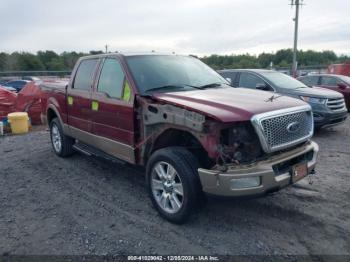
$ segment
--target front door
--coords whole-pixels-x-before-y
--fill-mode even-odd
[[[132,91],[126,78],[123,68],[117,58],[105,58],[102,65],[98,81],[92,94],[91,106],[92,112],[92,131],[98,148],[109,154],[132,163],[135,163],[134,146],[134,112]]]

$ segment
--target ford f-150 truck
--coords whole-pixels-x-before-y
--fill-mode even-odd
[[[122,54],[118,53],[84,57],[78,60],[69,82],[61,81],[45,82],[41,84],[42,92],[43,119],[49,124],[53,150],[58,156],[67,157],[77,150],[87,154],[122,160],[129,163],[145,167],[147,189],[153,204],[161,216],[175,223],[183,223],[208,195],[235,197],[264,195],[290,185],[314,172],[318,150],[318,145],[310,140],[313,134],[313,118],[310,106],[303,101],[266,92],[241,88],[231,88],[226,80],[199,60],[190,56],[153,54]]]

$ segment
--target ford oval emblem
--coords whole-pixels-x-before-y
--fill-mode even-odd
[[[293,133],[297,132],[300,128],[300,123],[298,122],[293,122],[289,124],[288,123],[287,130],[289,133]]]

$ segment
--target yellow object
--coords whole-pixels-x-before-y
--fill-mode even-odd
[[[8,122],[9,122],[11,127],[12,133],[17,134],[27,133],[29,128],[28,120],[29,120],[28,114],[25,112],[16,112],[8,114]]]
[[[129,102],[130,101],[131,93],[131,89],[127,80],[126,79],[124,86],[123,95],[122,99],[125,101]]]

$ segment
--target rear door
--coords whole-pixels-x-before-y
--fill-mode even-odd
[[[98,81],[93,92],[91,104],[92,112],[92,119],[93,125],[92,130],[97,149],[98,148],[109,154],[132,163],[135,163],[134,152],[134,116],[133,95],[123,67],[117,57],[106,57],[102,63],[99,74]]]
[[[94,78],[98,64],[99,59],[86,59],[81,61],[78,67],[75,75],[70,86],[67,91],[67,110],[68,114],[67,119],[68,125],[70,126],[73,136],[82,138],[81,140],[85,142],[86,132],[91,132],[92,128],[91,101],[92,89],[94,82]]]

